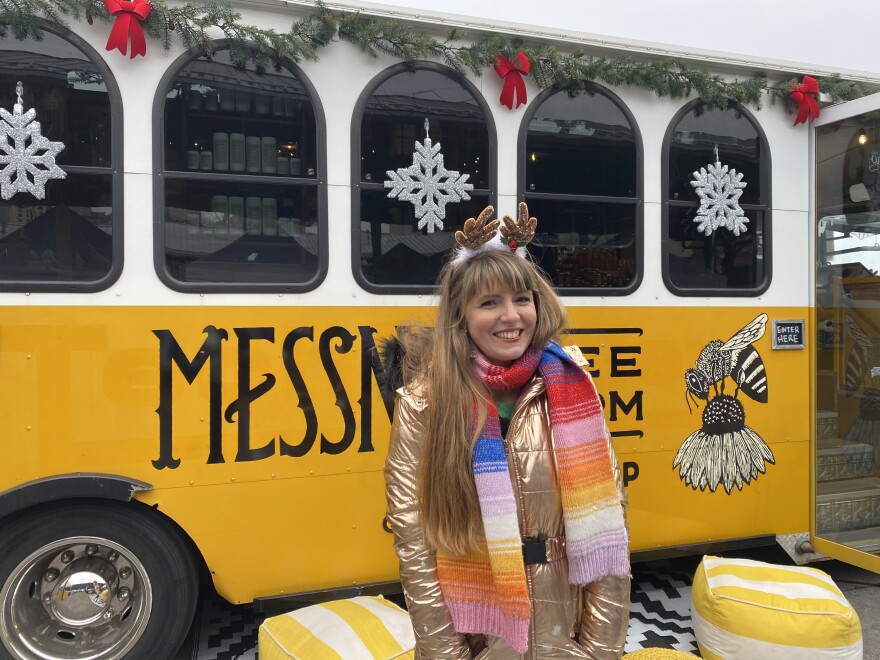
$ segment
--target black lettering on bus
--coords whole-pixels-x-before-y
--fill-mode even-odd
[[[595,361],[588,356],[594,355],[598,356],[600,352],[599,347],[589,346],[580,346],[578,347],[591,367],[595,366]],[[600,377],[600,369],[587,369],[588,373],[595,379]]]
[[[636,358],[622,358],[621,355],[632,354],[641,354],[641,347],[637,346],[614,346],[610,348],[611,358],[611,377],[641,377],[641,369],[624,369],[621,367],[636,367]]]
[[[637,389],[633,394],[629,401],[626,403],[617,391],[609,391],[610,407],[610,413],[609,417],[610,421],[617,421],[618,415],[618,410],[622,411],[624,415],[628,416],[634,407],[636,411],[635,419],[639,421],[643,421],[642,408],[642,403],[643,391]]]
[[[351,445],[355,432],[355,417],[348,396],[330,352],[330,344],[333,339],[339,339],[339,345],[335,347],[336,352],[344,354],[351,350],[356,336],[341,326],[331,326],[322,333],[319,340],[319,352],[322,364],[336,396],[335,404],[341,411],[344,425],[343,436],[339,441],[330,441],[321,433],[320,452],[333,455],[341,454]]]
[[[180,459],[173,458],[173,410],[172,401],[173,365],[176,365],[188,383],[192,383],[205,364],[210,361],[209,376],[209,426],[210,448],[207,463],[223,463],[222,446],[222,400],[221,341],[228,340],[228,331],[208,325],[203,331],[207,337],[192,360],[188,359],[177,341],[169,330],[153,330],[160,342],[159,359],[160,383],[160,402],[156,411],[160,419],[159,457],[151,462],[154,468],[158,470],[166,468],[175,469],[180,466]]]
[[[279,433],[279,454],[285,456],[302,457],[312,448],[317,437],[318,421],[312,400],[301,372],[295,360],[294,351],[296,342],[304,337],[313,342],[314,332],[314,327],[299,327],[290,332],[285,338],[282,349],[282,360],[298,399],[297,405],[303,412],[306,423],[306,428],[303,438],[299,443],[292,445],[284,441],[283,437]]]
[[[251,389],[250,383],[250,346],[252,340],[266,340],[274,343],[274,327],[255,327],[253,328],[235,328],[234,332],[238,338],[238,398],[229,404],[225,412],[225,418],[228,423],[232,423],[237,414],[238,446],[235,462],[245,462],[263,459],[275,454],[275,437],[262,447],[254,448],[250,447],[250,405],[274,386],[276,379],[272,373],[262,374],[265,380]]]
[[[361,413],[360,419],[361,429],[360,445],[358,449],[358,453],[375,451],[372,444],[372,382],[374,378],[379,388],[389,422],[393,417],[393,393],[388,391],[387,383],[388,375],[382,363],[375,345],[374,336],[377,330],[370,326],[357,326],[361,339],[361,397],[359,401]]]
[[[623,485],[626,487],[631,482],[636,480],[639,475],[639,466],[637,462],[626,461],[622,465],[622,471]]]
[[[610,431],[611,438],[628,437],[636,437],[640,438],[644,437],[644,432],[636,429],[637,430],[624,430]]]

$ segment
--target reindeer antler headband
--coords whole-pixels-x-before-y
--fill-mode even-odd
[[[502,220],[491,218],[495,208],[488,206],[476,217],[466,220],[463,229],[455,233],[455,239],[459,246],[453,259],[453,263],[464,261],[483,252],[495,250],[508,250],[525,259],[527,252],[526,246],[534,237],[537,224],[536,217],[530,217],[526,202],[520,202],[518,206],[517,220],[505,215]]]

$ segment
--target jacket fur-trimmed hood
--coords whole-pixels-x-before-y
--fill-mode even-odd
[[[380,339],[376,347],[383,366],[384,376],[379,385],[383,397],[387,400],[393,400],[396,391],[404,385],[403,370],[403,361],[405,357],[406,348],[397,335]]]

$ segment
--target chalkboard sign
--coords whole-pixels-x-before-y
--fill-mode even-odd
[[[772,345],[773,349],[801,349],[805,348],[805,320],[773,320],[773,328]]]

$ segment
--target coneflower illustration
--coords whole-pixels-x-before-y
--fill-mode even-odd
[[[729,495],[735,485],[740,491],[744,485],[766,471],[766,463],[776,463],[773,454],[769,447],[757,433],[745,424],[745,412],[741,402],[729,395],[718,395],[707,402],[702,414],[702,427],[690,435],[681,446],[673,461],[673,468],[678,467],[681,478],[694,489],[715,491],[722,484]]]

